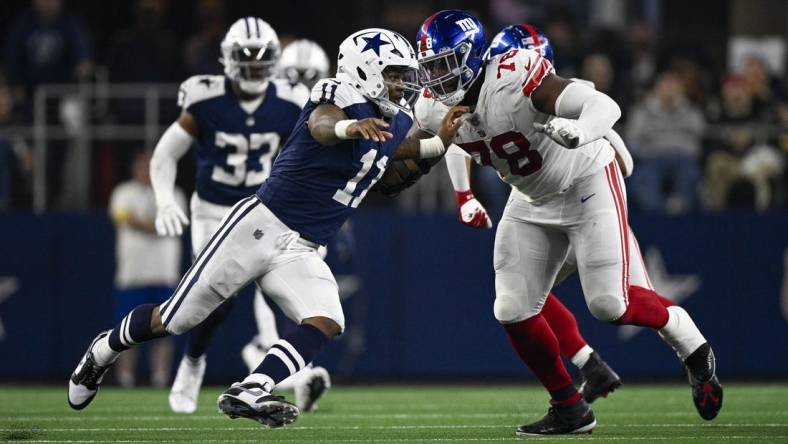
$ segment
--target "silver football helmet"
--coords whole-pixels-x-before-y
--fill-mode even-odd
[[[310,40],[300,39],[290,43],[283,49],[279,64],[279,76],[286,79],[292,83],[302,83],[311,90],[318,80],[328,77],[330,65],[329,58],[323,49],[316,43]]]
[[[273,77],[275,67],[280,57],[281,49],[277,34],[270,25],[260,18],[252,17],[246,17],[238,20],[231,26],[221,43],[221,56],[220,61],[224,66],[225,75],[238,84],[241,90],[247,94],[256,95],[262,94],[266,90],[269,80]]]

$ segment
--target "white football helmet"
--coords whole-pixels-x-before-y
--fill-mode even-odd
[[[246,17],[238,20],[231,26],[221,43],[221,56],[220,61],[224,66],[225,75],[233,81],[237,83],[242,91],[248,94],[257,95],[262,94],[266,89],[280,55],[281,49],[277,34],[270,25],[260,18],[252,17]]]
[[[302,83],[311,90],[318,80],[328,77],[330,63],[327,55],[323,49],[316,43],[310,40],[302,39],[298,39],[288,44],[283,50],[279,63],[279,76],[288,80],[292,83]]]
[[[352,34],[341,43],[339,48],[337,76],[349,81],[359,92],[377,105],[385,116],[391,117],[401,110],[409,110],[418,97],[420,90],[418,82],[418,64],[413,47],[404,37],[395,32],[378,28],[368,28]],[[397,88],[399,97],[389,97],[389,86]]]

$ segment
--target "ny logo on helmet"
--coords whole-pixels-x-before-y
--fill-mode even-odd
[[[455,22],[463,31],[473,33],[478,32],[478,28],[473,19],[468,17],[462,19]]]

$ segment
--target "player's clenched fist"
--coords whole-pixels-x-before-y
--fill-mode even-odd
[[[472,192],[470,190],[462,192],[455,192],[457,200],[458,218],[461,223],[472,228],[481,229],[488,229],[492,228],[492,223],[486,210],[482,205],[475,197]]]
[[[346,130],[347,138],[353,138],[369,140],[377,142],[385,142],[385,141],[393,138],[392,133],[384,130],[389,128],[389,124],[383,120],[378,118],[366,118],[354,122],[349,125]]]
[[[437,134],[441,139],[446,147],[450,145],[460,128],[464,122],[464,120],[461,115],[470,112],[470,108],[466,106],[452,106],[447,112],[442,120],[440,128],[438,130]]]
[[[537,131],[544,133],[556,142],[569,149],[573,149],[583,145],[588,141],[583,129],[578,125],[576,120],[557,117],[552,119],[545,124],[534,123],[534,126]]]

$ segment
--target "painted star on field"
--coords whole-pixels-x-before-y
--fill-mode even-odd
[[[373,50],[379,57],[380,53],[380,47],[384,45],[391,45],[391,43],[381,40],[381,33],[377,33],[374,37],[362,37],[366,43],[363,49],[362,48],[362,53],[368,50]]]
[[[648,274],[656,291],[673,302],[678,305],[691,296],[701,287],[702,281],[701,277],[697,275],[672,275],[668,273],[661,253],[657,247],[650,247],[646,252],[644,260]],[[642,327],[632,326],[624,326],[619,329],[619,338],[624,341],[629,340],[642,330]]]

